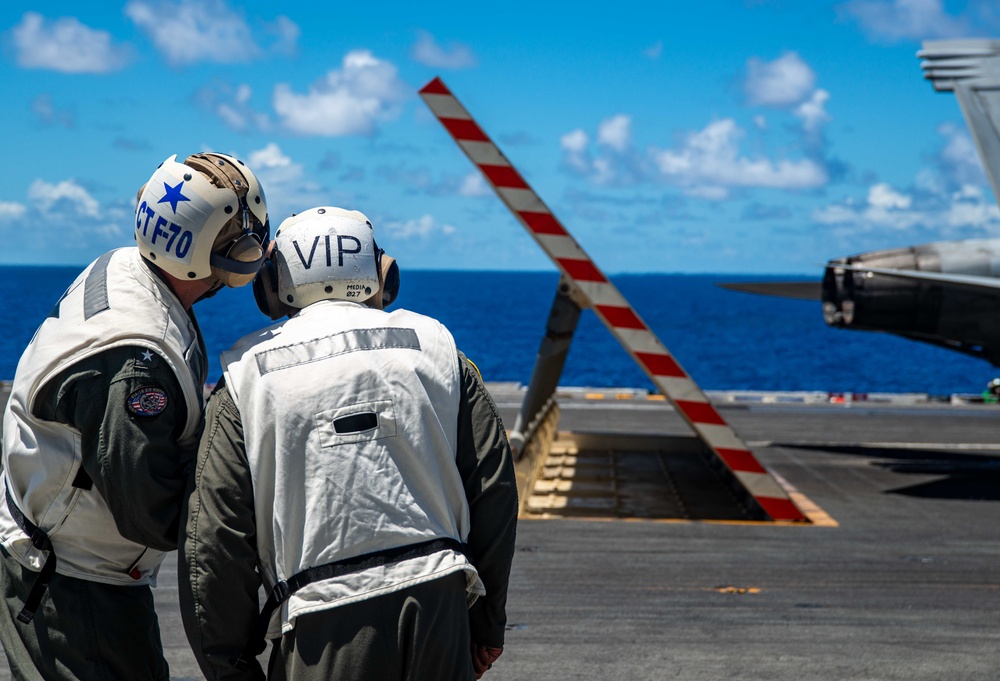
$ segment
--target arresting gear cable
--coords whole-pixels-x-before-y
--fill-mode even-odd
[[[5,489],[6,505],[11,515],[21,530],[27,534],[33,547],[48,554],[45,562],[35,581],[22,609],[17,617],[17,621],[27,624],[31,622],[50,581],[56,569],[57,560],[52,544],[46,532],[27,519],[23,513],[13,501],[5,480]]]
[[[266,646],[266,635],[271,616],[276,609],[295,592],[309,584],[334,578],[419,557],[424,557],[448,549],[465,554],[465,546],[458,541],[450,538],[440,538],[392,549],[378,551],[309,568],[294,575],[287,580],[277,583],[271,592],[258,617],[254,633],[245,646],[240,656],[233,665],[240,670],[245,670],[256,656],[263,652]]]

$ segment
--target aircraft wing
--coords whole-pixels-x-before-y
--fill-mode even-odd
[[[729,290],[778,297],[817,301],[821,301],[821,289],[822,285],[820,281],[804,281],[796,282],[790,281],[788,282],[747,282],[717,283],[719,287]]]

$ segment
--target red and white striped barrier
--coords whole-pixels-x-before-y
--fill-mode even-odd
[[[501,199],[565,275],[573,281],[600,319],[706,444],[768,516],[774,520],[807,521],[803,514],[712,405],[706,396],[619,292],[584,251],[440,79],[436,77],[419,91],[421,97],[468,157],[479,169]]]

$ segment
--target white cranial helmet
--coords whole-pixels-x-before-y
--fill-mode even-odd
[[[256,177],[241,161],[225,154],[205,153],[190,156],[182,163],[177,163],[175,154],[164,161],[140,191],[136,212],[136,240],[142,256],[178,279],[195,280],[213,277],[226,286],[241,286],[250,282],[263,262],[269,228],[265,198]]]
[[[317,207],[291,217],[282,222],[275,235],[272,262],[276,273],[278,301],[293,308],[302,308],[320,300],[328,299],[364,302],[379,290],[378,255],[372,224],[363,213],[334,207]]]

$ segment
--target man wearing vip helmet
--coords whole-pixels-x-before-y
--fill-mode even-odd
[[[262,679],[256,657],[272,639],[269,679],[452,681],[478,679],[503,650],[506,594],[516,526],[517,492],[509,446],[497,410],[474,367],[458,352],[451,334],[436,320],[404,310],[383,311],[384,287],[394,271],[375,244],[371,222],[359,212],[321,206],[285,220],[275,234],[274,251],[253,283],[259,306],[272,320],[290,314],[291,318],[243,338],[221,356],[224,374],[209,400],[181,542],[179,577],[182,615],[189,641],[206,677],[213,679]],[[262,582],[271,596],[258,615],[258,589]]]
[[[15,679],[168,679],[150,590],[165,552],[176,549],[182,496],[202,425],[202,393],[206,368],[204,343],[191,306],[222,287],[249,284],[264,258],[268,226],[265,198],[253,173],[238,160],[220,153],[195,154],[180,164],[173,155],[160,165],[138,195],[135,229],[136,247],[109,251],[85,269],[58,300],[20,359],[3,421],[3,500],[0,504],[0,636]]]

